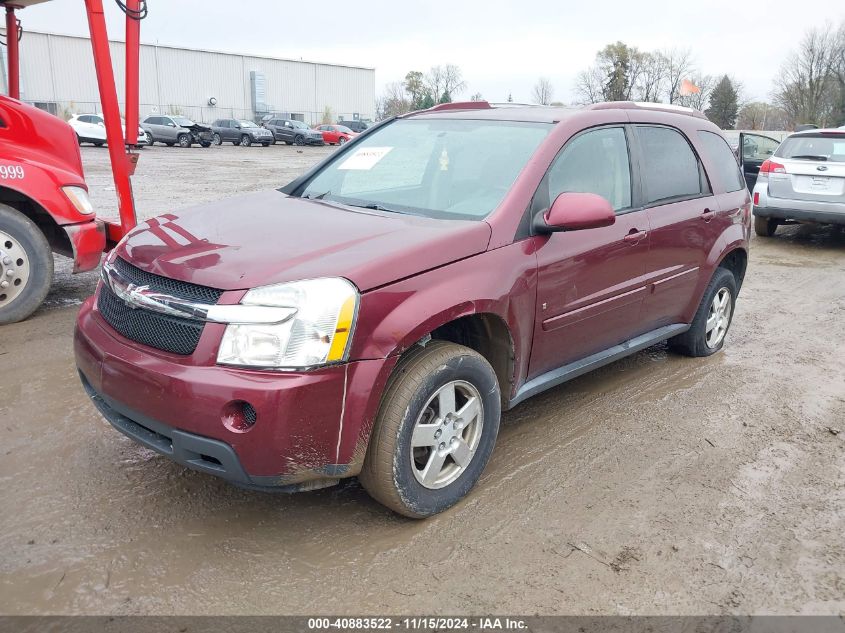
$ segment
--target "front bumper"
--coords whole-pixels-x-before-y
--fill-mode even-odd
[[[183,465],[224,478],[239,486],[262,489],[326,485],[359,472],[382,389],[393,363],[392,359],[361,361],[301,373],[256,371],[214,365],[214,360],[222,329],[207,323],[195,353],[187,357],[154,350],[121,337],[103,320],[91,298],[80,309],[74,340],[76,362],[86,390],[108,421],[126,435]],[[249,403],[255,411],[255,424],[244,432],[226,426],[226,416],[233,403]]]
[[[94,269],[99,265],[106,246],[106,233],[105,226],[101,220],[92,219],[78,224],[65,225],[61,227],[65,232],[71,245],[72,253],[64,253],[72,258],[74,263],[73,272],[78,273]]]

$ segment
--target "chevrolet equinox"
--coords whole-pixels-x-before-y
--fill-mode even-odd
[[[479,102],[442,105],[380,123],[287,186],[157,217],[139,225],[108,255],[96,293],[80,310],[75,337],[76,360],[83,385],[102,415],[123,434],[179,463],[254,490],[316,489],[355,475],[373,498],[406,517],[426,517],[448,508],[470,492],[491,457],[503,411],[544,390],[666,339],[671,350],[695,357],[711,355],[723,347],[746,268],[751,222],[750,198],[737,162],[718,128],[698,112],[658,104],[608,103],[579,108],[499,107]]]

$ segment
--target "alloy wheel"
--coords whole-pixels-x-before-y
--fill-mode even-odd
[[[730,323],[732,307],[732,301],[731,294],[728,288],[722,287],[714,296],[709,309],[707,320],[705,326],[705,342],[709,348],[714,349],[721,343],[725,336]]]
[[[442,387],[430,397],[414,425],[410,450],[410,456],[414,478],[427,489],[439,489],[447,486],[459,478],[473,460],[482,436],[484,415],[481,396],[473,385],[465,381],[452,381]]]
[[[0,307],[10,304],[22,293],[26,286],[30,275],[30,265],[26,252],[18,241],[12,236],[0,230]]]

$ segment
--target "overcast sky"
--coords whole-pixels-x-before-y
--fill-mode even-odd
[[[377,94],[387,82],[401,80],[409,69],[425,71],[432,65],[452,63],[461,67],[468,85],[463,97],[479,92],[490,101],[505,101],[510,91],[515,101],[530,101],[531,88],[539,76],[551,78],[557,100],[568,102],[575,98],[573,85],[576,74],[593,63],[596,52],[606,44],[620,40],[643,49],[690,48],[701,71],[713,75],[730,74],[743,82],[745,99],[767,99],[779,66],[807,28],[845,19],[845,0],[733,0],[663,1],[597,0],[576,3],[563,0],[430,0],[418,3],[380,0],[365,2],[325,0],[313,4],[267,0],[149,0],[150,15],[142,24],[142,41],[146,42],[375,67]],[[55,0],[20,12],[25,28],[69,34],[88,34],[82,0]],[[121,15],[114,2],[105,0],[111,38],[123,39]]]

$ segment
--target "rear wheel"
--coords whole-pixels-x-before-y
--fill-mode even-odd
[[[715,272],[705,292],[689,330],[669,340],[669,345],[672,350],[685,355],[695,357],[708,356],[720,350],[723,346],[725,338],[731,323],[737,295],[737,284],[734,276],[729,270],[719,267]]]
[[[31,220],[13,208],[0,203],[0,325],[20,321],[31,315],[45,299],[49,290],[53,274],[53,259],[50,247],[43,233]]]
[[[754,229],[757,236],[764,237],[770,237],[774,235],[779,225],[777,219],[755,216],[754,221]]]
[[[501,403],[497,377],[487,360],[471,349],[451,343],[435,341],[409,352],[398,365],[385,392],[370,440],[366,458],[359,480],[372,497],[394,511],[413,518],[423,518],[445,510],[463,498],[476,483],[492,453],[499,427]]]
[[[192,142],[190,136],[187,134],[181,134],[177,137],[177,141],[180,147],[187,148],[191,146]]]

